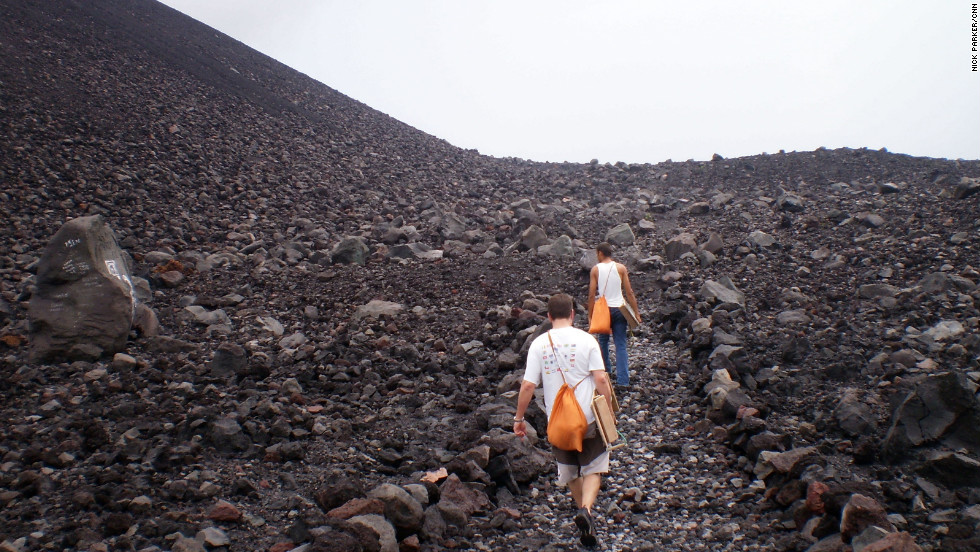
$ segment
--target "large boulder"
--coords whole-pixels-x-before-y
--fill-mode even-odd
[[[781,211],[790,212],[801,212],[805,210],[804,201],[801,197],[793,193],[787,192],[778,197],[777,206]]]
[[[816,447],[809,447],[797,448],[784,452],[762,451],[754,468],[755,475],[761,479],[767,479],[770,475],[779,474],[797,477],[802,473],[805,468],[811,465],[821,463],[823,460]]]
[[[224,378],[244,375],[247,373],[248,363],[246,352],[240,345],[233,343],[222,343],[216,350],[214,356],[209,365],[210,371],[213,377]]]
[[[361,525],[369,529],[378,536],[379,552],[398,552],[399,548],[395,529],[390,522],[380,515],[374,514],[366,514],[353,517],[348,520],[349,523],[354,524]]]
[[[613,245],[620,247],[628,246],[633,244],[635,240],[635,235],[628,223],[622,223],[609,230],[605,236],[605,241]]]
[[[367,303],[358,307],[353,316],[353,320],[359,320],[365,318],[371,318],[376,319],[383,316],[387,317],[391,317],[401,313],[404,309],[404,305],[398,303],[380,300],[372,300]]]
[[[716,232],[711,232],[708,238],[704,243],[700,244],[700,248],[704,251],[706,251],[716,255],[724,248],[724,241],[720,234]]]
[[[593,249],[585,249],[587,250],[582,250],[578,258],[578,265],[584,270],[590,271],[598,262],[596,251]]]
[[[873,432],[876,426],[876,419],[869,405],[864,401],[856,390],[846,390],[840,402],[833,412],[833,418],[845,433],[853,437],[864,435]]]
[[[455,214],[448,214],[441,219],[439,230],[441,235],[448,240],[461,240],[467,229],[465,221]]]
[[[136,303],[127,257],[117,244],[112,232],[100,214],[70,220],[56,233],[42,255],[37,268],[37,290],[30,300],[29,309],[32,359],[39,362],[68,359],[90,359],[124,350],[133,321]]]
[[[699,292],[699,296],[705,301],[726,304],[736,304],[741,307],[745,307],[745,295],[734,287],[734,283],[728,278],[723,278],[722,281],[707,280],[702,286]]]
[[[674,261],[679,259],[686,253],[695,251],[698,246],[694,236],[689,233],[681,233],[668,241],[665,245],[665,254],[667,261]]]
[[[859,297],[866,299],[877,299],[885,297],[896,297],[900,291],[900,289],[894,286],[887,284],[867,284],[859,287],[858,292]]]
[[[734,375],[744,373],[748,367],[748,356],[743,347],[723,344],[720,344],[714,348],[709,356],[709,365],[712,370],[716,370],[723,369]]]
[[[538,441],[537,434],[532,426],[529,426],[529,432],[526,438],[517,437],[512,431],[504,431],[499,428],[492,429],[479,440],[481,444],[489,444],[492,455],[505,454],[508,458],[513,478],[519,483],[527,483],[536,479],[552,469],[553,459],[550,454],[535,445]]]
[[[962,177],[959,183],[953,193],[953,197],[956,199],[964,199],[980,192],[980,178],[976,178]]]
[[[422,506],[410,493],[400,486],[389,484],[383,484],[369,492],[367,497],[377,499],[384,503],[385,517],[398,529],[410,533],[418,532],[423,525],[424,511]]]
[[[251,442],[244,432],[241,426],[234,418],[228,417],[223,417],[211,423],[207,436],[209,441],[218,451],[225,452],[241,452],[250,449]]]
[[[860,494],[853,494],[841,512],[841,521],[840,530],[843,541],[847,544],[856,536],[870,526],[876,526],[894,532],[894,527],[888,519],[886,510],[874,499]]]
[[[562,235],[551,244],[542,246],[538,249],[539,253],[556,257],[574,257],[577,251],[571,239],[568,235]]]
[[[864,547],[862,552],[922,552],[923,549],[917,545],[913,537],[908,532],[896,532],[889,533],[882,538]]]
[[[888,458],[899,459],[908,453],[910,448],[942,439],[946,445],[952,448],[965,448],[974,454],[980,454],[980,405],[975,397],[978,385],[963,374],[947,372],[940,374],[925,376],[916,381],[915,387],[894,412],[891,426],[883,444],[883,451]]]
[[[517,245],[518,249],[524,251],[528,250],[535,251],[537,248],[550,243],[550,241],[545,231],[540,226],[532,225],[523,232]]]
[[[394,259],[413,259],[436,260],[443,258],[445,251],[438,249],[434,249],[425,244],[417,242],[403,244],[398,244],[389,249],[388,257]]]
[[[952,488],[967,487],[975,487],[980,488],[980,461],[965,454],[947,451],[938,451],[932,453],[918,469],[920,473],[945,485]]]
[[[493,505],[485,493],[475,489],[466,483],[460,480],[455,473],[450,475],[442,485],[440,489],[440,502],[448,502],[453,504],[461,510],[469,517],[478,512],[487,512],[492,511]]]
[[[355,264],[364,265],[368,257],[370,250],[364,238],[357,236],[344,238],[335,246],[331,252],[331,259],[334,264]]]
[[[775,238],[765,232],[758,230],[749,233],[748,240],[753,246],[760,248],[769,248],[774,246],[777,242]]]

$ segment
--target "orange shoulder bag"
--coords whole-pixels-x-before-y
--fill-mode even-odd
[[[602,294],[594,302],[590,319],[589,333],[596,334],[612,334],[610,312],[605,295],[605,291],[611,276],[611,270],[603,287]],[[612,261],[612,269],[616,270],[616,263]],[[597,269],[597,280],[598,278],[598,267]]]
[[[559,364],[558,369],[563,379],[563,383],[557,393],[553,405],[547,428],[548,441],[557,448],[568,451],[582,451],[584,438],[588,427],[585,415],[575,395],[575,389],[592,374],[587,376],[573,387],[569,386],[565,378],[563,370]],[[557,364],[558,364],[558,355],[549,331],[547,335]]]

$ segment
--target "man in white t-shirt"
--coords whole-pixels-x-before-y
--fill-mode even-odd
[[[590,547],[597,543],[591,510],[599,492],[602,473],[608,473],[609,454],[601,437],[597,431],[591,403],[595,390],[608,399],[611,395],[611,388],[598,343],[593,336],[573,326],[574,306],[572,298],[565,294],[556,294],[548,300],[548,317],[552,324],[552,330],[536,338],[529,348],[525,373],[518,400],[514,426],[515,435],[526,437],[525,413],[537,386],[542,384],[547,415],[550,419],[555,397],[563,382],[575,388],[575,395],[589,424],[581,452],[564,450],[552,447],[557,462],[560,485],[568,485],[579,511],[573,519],[582,533],[581,542]]]

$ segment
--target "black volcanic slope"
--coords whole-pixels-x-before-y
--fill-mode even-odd
[[[503,424],[512,413],[523,345],[543,319],[540,300],[561,289],[584,301],[588,278],[578,258],[623,222],[637,235],[616,254],[629,268],[648,323],[632,344],[637,383],[625,402],[624,431],[634,445],[621,452],[600,504],[603,549],[802,550],[842,529],[835,516],[855,492],[872,497],[890,513],[895,527],[937,550],[977,550],[980,482],[947,477],[976,463],[980,445],[967,427],[980,410],[975,403],[927,405],[940,417],[951,415],[958,442],[943,436],[896,453],[883,445],[904,401],[941,373],[976,383],[979,363],[980,194],[959,191],[980,176],[980,162],[919,158],[860,148],[654,164],[550,164],[486,157],[415,130],[162,5],[146,0],[0,1],[0,543],[0,550],[191,550],[198,531],[213,526],[234,543],[218,550],[289,550],[288,541],[315,550],[375,550],[374,536],[325,512],[384,484],[411,485],[425,472],[448,466],[483,503],[460,522],[451,507],[427,506],[427,529],[398,531],[403,550],[567,550],[576,543],[563,490],[554,488],[543,447],[516,443]],[[124,358],[31,365],[27,311],[39,258],[48,240],[68,218],[104,214],[150,292],[143,299],[159,317],[163,338],[133,334]],[[727,369],[745,392],[742,415],[713,409],[703,389],[718,368]],[[797,471],[766,477],[759,452],[799,451],[814,447]],[[687,232],[697,244],[717,233],[722,249],[671,259],[664,245]],[[354,235],[369,246],[365,265],[332,263],[334,247]],[[744,305],[720,304],[701,290],[726,276],[745,296]],[[444,251],[439,259],[400,261],[390,256],[408,241]],[[573,255],[529,249],[534,228],[543,230],[549,244],[567,235]],[[398,314],[360,318],[356,309],[376,298],[405,306]],[[246,362],[236,374],[221,374],[214,359],[230,349]],[[186,306],[225,311],[227,323],[202,326]],[[826,486],[826,514],[804,500],[816,482]],[[220,499],[246,515],[236,522],[209,514]],[[742,349],[730,360],[711,355],[728,339]],[[864,423],[856,434],[846,420],[859,402]],[[929,461],[930,454],[956,451],[955,460]],[[455,494],[446,485],[428,487],[430,496]],[[940,322],[957,331],[933,340]],[[519,487],[509,488],[500,471],[512,473]],[[774,245],[759,244],[757,231],[773,237]]]

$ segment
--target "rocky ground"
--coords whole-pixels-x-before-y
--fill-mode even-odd
[[[980,546],[980,405],[980,310],[980,162],[918,158],[864,149],[781,152],[734,159],[636,164],[558,164],[483,157],[407,127],[158,4],[141,0],[65,3],[0,0],[0,387],[0,550],[524,550],[576,548],[568,498],[554,487],[547,448],[509,433],[523,350],[543,319],[544,299],[558,289],[585,300],[589,251],[601,240],[611,240],[628,268],[648,324],[633,345],[639,386],[625,400],[623,427],[631,446],[619,453],[600,506],[603,549],[788,550],[977,550]],[[124,328],[125,349],[94,351],[87,337],[73,350],[37,355],[44,340],[27,311],[45,291],[43,252],[65,220],[101,214],[129,259],[139,319]],[[532,424],[543,434],[543,414],[531,412]]]

